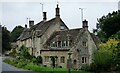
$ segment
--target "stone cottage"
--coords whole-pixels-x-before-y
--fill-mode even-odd
[[[26,27],[20,36],[17,40],[17,44],[19,49],[22,45],[24,45],[29,49],[29,53],[37,57],[37,56],[41,56],[42,58],[42,64],[45,65],[49,66],[56,67],[60,66],[65,68],[69,66],[73,67],[74,69],[78,69],[82,67],[83,66],[90,65],[90,64],[92,61],[92,53],[97,49],[99,42],[98,37],[94,35],[95,34],[89,32],[88,27],[88,21],[84,20],[82,26],[82,28],[73,29],[69,29],[60,17],[60,9],[57,3],[57,8],[55,9],[55,13],[56,13],[55,17],[50,20],[47,20],[47,17],[46,12],[43,12],[43,20],[38,23],[34,25],[34,21],[32,20],[29,21],[29,27],[28,29],[26,24],[25,27]]]

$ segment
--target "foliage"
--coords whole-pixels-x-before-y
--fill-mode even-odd
[[[22,59],[20,59],[18,63],[17,62],[16,67],[21,68],[25,66],[26,64],[27,66],[27,61],[26,61]]]
[[[12,51],[9,55],[13,57],[16,57],[16,52],[17,54],[16,49],[11,49]]]
[[[120,32],[120,25],[119,27],[120,21],[120,11],[113,11],[112,13],[108,13],[108,15],[104,16],[103,15],[100,19],[99,17],[97,25],[96,27],[98,28],[96,30],[98,35],[101,39],[102,41],[106,41],[108,38],[114,34],[116,34],[119,30]],[[95,32],[95,29],[94,30]]]
[[[118,40],[120,40],[120,31],[116,32],[118,33],[112,35],[110,38]]]
[[[11,49],[10,42],[10,33],[7,29],[6,27],[2,27],[2,48],[3,52],[6,51],[10,50]]]
[[[37,61],[35,56],[34,58],[33,56],[32,60],[33,64],[36,64]]]
[[[27,61],[21,60],[23,59],[19,60],[19,62],[15,60],[6,59],[3,61],[9,64],[13,65],[19,68],[30,70],[37,72],[44,73],[52,73],[50,72],[58,73],[62,73],[60,72],[65,73],[67,73],[68,69],[66,68],[54,68],[54,69],[50,67],[44,67],[32,64],[33,63],[27,63]],[[76,71],[72,69],[71,68],[71,73],[91,73],[83,70],[77,71]]]
[[[60,72],[64,73],[67,73],[68,69],[66,68],[53,68],[55,69],[48,67],[44,67],[36,65],[31,64],[27,64],[24,68],[24,69],[28,69],[39,72],[44,73],[50,73],[54,71],[56,73],[62,73]],[[78,71],[71,70],[71,73],[88,73],[90,72],[82,71],[83,70]]]
[[[118,60],[119,58],[119,63],[120,61],[120,56],[118,57],[117,54],[118,56],[118,51],[120,55],[120,51],[119,48],[120,50],[120,46],[118,49],[119,44],[118,46],[119,42],[120,43],[118,40],[112,39],[110,39],[105,43],[100,44],[99,49],[100,50],[95,51],[95,53],[93,55],[93,61],[94,61],[90,66],[91,70],[94,71],[100,71],[98,72],[102,71],[106,71],[113,70],[114,69],[117,64],[118,66],[118,63],[116,64],[115,60]]]
[[[21,26],[17,26],[12,30],[11,35],[11,42],[16,42],[16,40],[20,35],[23,31],[25,29]]]
[[[96,51],[94,55],[94,59],[93,59],[96,66],[96,70],[99,71],[106,71],[110,70],[111,66],[113,61],[112,62],[112,57],[111,53],[106,51],[100,50],[98,51]]]
[[[19,55],[22,60],[23,59],[31,59],[31,56],[28,51],[28,48],[23,45],[21,46],[19,52],[20,50]]]
[[[109,52],[113,52],[113,50],[115,50],[118,45],[119,41],[118,41],[114,39],[110,39],[105,43],[103,43],[99,45],[100,50],[106,51]]]
[[[97,66],[94,62],[92,63],[91,63],[89,67],[89,71],[93,72],[97,70]]]
[[[2,61],[9,64],[13,63],[12,62],[10,59],[7,58]]]
[[[118,45],[116,48],[113,52],[113,55],[114,59],[113,57],[114,62],[113,65],[115,68],[113,69],[118,70],[120,70],[120,41]]]
[[[37,56],[36,61],[37,64],[42,64],[42,57],[41,56]]]

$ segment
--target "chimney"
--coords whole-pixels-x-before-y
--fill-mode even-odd
[[[88,30],[88,21],[84,20],[83,23],[82,27],[86,30]]]
[[[29,27],[32,27],[34,25],[34,21],[33,20],[29,20]]]
[[[56,17],[60,17],[60,13],[59,9],[61,9],[57,6],[59,5],[57,3],[56,13]]]
[[[43,12],[43,21],[46,21],[47,19],[46,12]]]
[[[25,24],[25,28],[27,28],[27,24]]]

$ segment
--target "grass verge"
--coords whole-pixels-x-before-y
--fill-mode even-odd
[[[44,67],[32,64],[32,63],[25,64],[25,62],[20,62],[8,59],[4,59],[6,60],[3,60],[3,62],[10,64],[16,67],[28,70],[31,70],[36,72],[45,73],[67,73],[68,71],[68,69],[66,68],[54,68],[54,69],[50,67]],[[91,73],[83,70],[76,71],[71,69],[71,73]]]

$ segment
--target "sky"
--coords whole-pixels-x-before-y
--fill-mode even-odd
[[[14,27],[20,25],[24,27],[26,23],[28,26],[28,22],[27,18],[29,18],[35,21],[35,24],[41,21],[42,21],[43,17],[42,16],[42,5],[39,3],[43,3],[43,11],[46,11],[47,13],[47,20],[49,20],[55,17],[55,12],[56,4],[59,3],[60,12],[60,16],[61,18],[70,29],[80,28],[82,27],[81,14],[81,10],[78,8],[83,8],[83,19],[86,19],[88,22],[89,29],[92,33],[92,30],[96,27],[97,19],[102,17],[103,15],[107,15],[107,14],[118,10],[118,1],[120,0],[33,0],[25,0],[27,1],[21,0],[20,1],[14,0],[2,0],[0,3],[0,20],[1,18],[0,22],[2,25],[3,26],[7,27],[8,30],[12,31]]]

